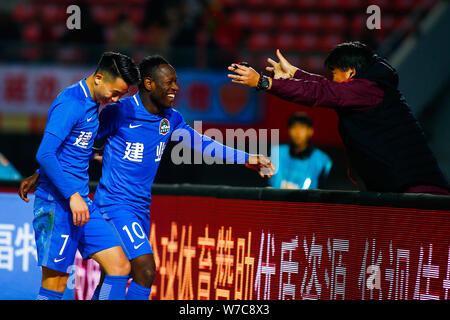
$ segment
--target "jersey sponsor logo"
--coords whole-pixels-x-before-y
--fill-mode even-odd
[[[137,162],[142,162],[143,160],[144,144],[142,143],[134,142],[136,143],[126,142],[126,148],[125,153],[122,159],[126,159],[130,161]]]
[[[92,132],[87,132],[81,131],[79,136],[75,139],[77,140],[72,144],[85,149],[89,147],[89,141],[91,140],[92,136]]]
[[[156,151],[156,157],[155,162],[159,162],[161,160],[165,146],[165,142],[159,142],[161,143],[157,146]]]
[[[160,134],[165,135],[170,131],[170,123],[168,119],[165,118],[160,121],[159,132]]]

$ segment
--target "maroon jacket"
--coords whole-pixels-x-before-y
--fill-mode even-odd
[[[312,107],[323,107],[332,108],[337,113],[339,120],[338,129],[351,165],[363,181],[365,186],[358,187],[369,191],[392,192],[403,192],[412,186],[425,185],[432,185],[448,189],[448,185],[428,145],[422,129],[413,115],[398,89],[398,77],[395,69],[384,60],[374,55],[372,62],[353,79],[343,82],[333,82],[322,76],[299,70],[294,74],[294,79],[273,79],[271,88],[268,92],[288,101]]]

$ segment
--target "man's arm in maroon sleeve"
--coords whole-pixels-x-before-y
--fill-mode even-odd
[[[327,78],[321,75],[310,73],[306,71],[299,68],[298,67],[296,71],[294,74],[293,78],[295,79],[299,79],[311,81],[316,81],[327,80]]]
[[[363,108],[376,106],[382,101],[384,94],[383,90],[374,82],[364,79],[354,79],[344,82],[334,82],[322,77],[318,80],[292,79],[272,79],[271,88],[267,91],[285,100],[304,105],[314,107],[318,106],[327,107],[358,107]]]

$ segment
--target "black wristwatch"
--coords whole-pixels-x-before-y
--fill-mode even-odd
[[[268,89],[270,84],[269,79],[270,78],[266,76],[261,73],[260,72],[260,77],[258,83],[256,87],[256,90],[259,91],[263,90],[264,91]]]

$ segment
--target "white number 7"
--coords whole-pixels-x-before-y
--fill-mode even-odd
[[[59,253],[59,255],[62,255],[63,252],[68,240],[69,236],[70,235],[61,235],[61,237],[65,239],[61,249]]]

